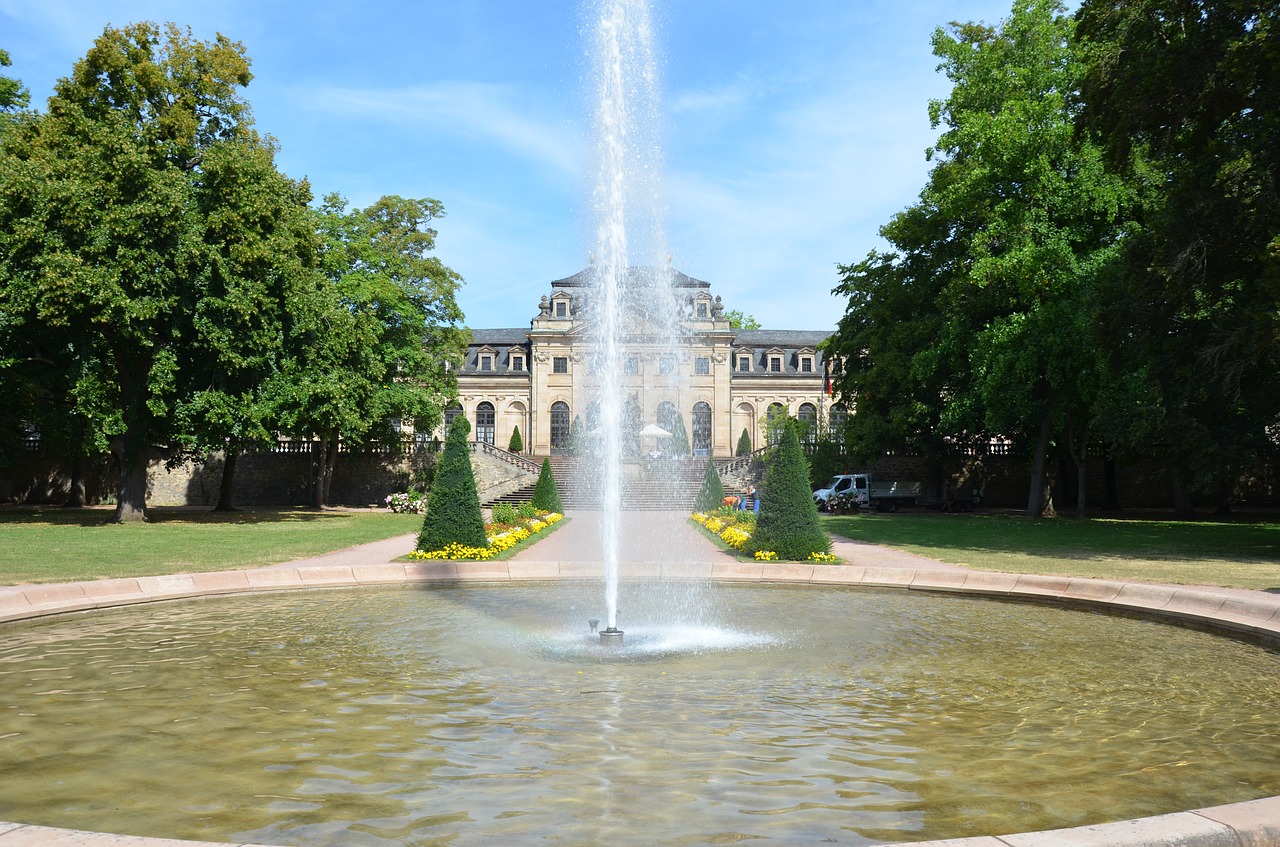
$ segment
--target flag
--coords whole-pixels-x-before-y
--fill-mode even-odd
[[[830,375],[830,368],[829,363],[824,362],[824,392],[828,395],[833,395]]]

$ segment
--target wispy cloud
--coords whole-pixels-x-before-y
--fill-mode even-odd
[[[451,136],[471,143],[494,146],[566,175],[576,175],[582,168],[580,140],[568,121],[557,121],[547,110],[531,105],[529,93],[513,86],[464,81],[457,81],[393,88],[356,88],[329,86],[308,90],[305,101],[311,109],[339,116],[344,120],[375,121],[429,128],[432,136]]]

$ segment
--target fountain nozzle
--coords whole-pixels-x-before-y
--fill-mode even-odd
[[[600,644],[603,646],[616,648],[623,646],[623,631],[613,627],[609,627],[600,632]]]
[[[589,619],[588,622],[590,629],[591,633],[596,633],[599,622],[599,619]]]

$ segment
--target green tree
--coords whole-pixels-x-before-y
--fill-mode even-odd
[[[428,224],[444,213],[438,201],[384,197],[366,209],[347,211],[343,198],[329,194],[315,218],[322,242],[319,260],[323,278],[294,300],[285,353],[268,389],[273,418],[281,430],[317,443],[313,503],[318,507],[327,504],[339,443],[359,444],[372,439],[391,439],[391,420],[411,418],[419,429],[433,429],[456,394],[456,378],[446,364],[461,362],[468,338],[455,298],[461,279],[431,254],[437,233]]]
[[[6,281],[0,296],[0,315],[42,330],[53,345],[71,353],[77,363],[72,393],[78,413],[95,415],[91,424],[107,438],[119,469],[116,521],[145,519],[147,470],[154,446],[173,443],[174,410],[187,385],[180,359],[197,342],[191,318],[198,282],[211,271],[199,198],[208,166],[228,144],[242,150],[263,144],[253,131],[248,105],[239,92],[252,79],[242,45],[221,37],[201,43],[177,27],[140,23],[121,29],[107,28],[68,77],[58,81],[47,112],[5,130],[0,178],[0,273]]]
[[[508,450],[513,453],[519,453],[523,452],[523,442],[518,425],[513,427],[512,436],[509,441]]]
[[[18,115],[29,106],[30,98],[29,92],[19,80],[0,73],[0,135],[3,135],[7,127],[18,119]],[[0,49],[0,67],[10,67],[12,63],[10,55],[7,51]]]
[[[194,201],[204,222],[203,245],[209,259],[184,307],[191,318],[191,344],[181,351],[178,364],[190,386],[175,403],[176,441],[187,455],[202,456],[221,450],[224,463],[216,510],[232,510],[232,493],[237,457],[246,445],[270,443],[275,437],[265,390],[283,351],[289,323],[289,306],[316,282],[314,270],[318,240],[308,208],[311,193],[306,183],[296,183],[276,171],[272,148],[260,142],[222,144],[206,153]]]
[[[720,507],[723,503],[725,496],[723,484],[716,465],[714,459],[708,458],[703,482],[695,501],[695,510],[700,511],[710,511]]]
[[[724,313],[724,317],[728,320],[731,328],[753,330],[762,328],[761,324],[751,315],[745,315],[741,310],[729,310]]]
[[[460,414],[451,423],[428,499],[427,510],[417,544],[417,549],[430,552],[441,550],[453,543],[476,548],[487,548],[488,544],[471,461],[468,441],[470,422]]]
[[[557,485],[552,470],[549,458],[544,459],[531,501],[537,509],[549,512],[562,513],[563,507],[558,492]]]
[[[1056,0],[1018,0],[1000,27],[960,23],[934,33],[934,50],[953,85],[950,97],[930,104],[932,124],[945,128],[929,155],[937,162],[919,202],[881,231],[897,250],[844,268],[841,289],[851,299],[836,340],[825,350],[844,362],[836,380],[843,398],[858,402],[845,442],[851,456],[866,459],[887,442],[912,446],[939,462],[958,444],[1001,434],[1032,448],[1027,514],[1039,515],[1043,509],[1050,447],[1055,437],[1078,442],[1081,472],[1102,370],[1095,337],[1096,290],[1117,259],[1117,224],[1126,198],[1126,185],[1105,169],[1100,151],[1076,130],[1074,97],[1082,71],[1073,49],[1073,23]]]
[[[1085,0],[1078,13],[1078,30],[1085,60],[1080,123],[1102,141],[1110,163],[1136,187],[1140,200],[1125,234],[1123,265],[1102,293],[1104,342],[1112,365],[1104,409],[1116,448],[1128,455],[1158,455],[1174,465],[1175,504],[1181,517],[1191,515],[1191,492],[1224,493],[1241,470],[1277,447],[1266,435],[1280,405],[1280,122],[1280,11],[1274,3],[1215,0]]]
[[[760,508],[756,529],[745,548],[746,552],[773,551],[784,560],[806,560],[814,553],[830,552],[830,539],[821,528],[816,507],[809,484],[809,468],[792,422],[782,426],[781,438],[774,457],[768,466],[761,491]]]
[[[749,455],[752,451],[752,442],[748,430],[744,428],[738,440],[735,451],[735,456],[739,457]]]
[[[681,414],[677,413],[672,417],[672,433],[670,441],[671,452],[676,456],[688,456],[690,453],[690,445],[686,429],[683,422],[683,418]]]

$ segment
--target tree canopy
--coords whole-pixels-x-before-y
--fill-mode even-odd
[[[220,35],[206,43],[179,26],[144,23],[106,30],[57,86],[46,111],[9,120],[27,101],[17,81],[0,76],[0,242],[0,387],[17,401],[14,419],[35,426],[70,455],[88,455],[109,446],[119,469],[116,520],[146,519],[147,466],[155,459],[226,450],[228,474],[239,447],[284,433],[321,437],[324,448],[390,433],[392,420],[407,417],[429,430],[456,389],[446,363],[459,360],[467,341],[454,295],[462,280],[433,255],[436,233],[428,224],[444,213],[438,201],[385,197],[366,209],[349,212],[335,195],[314,210],[310,186],[278,172],[275,141],[257,132],[243,90],[253,78],[243,46]],[[323,504],[329,476],[325,471],[315,501]]]

